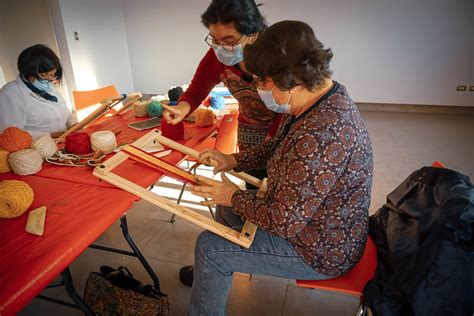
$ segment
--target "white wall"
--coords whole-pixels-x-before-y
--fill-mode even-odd
[[[57,0],[50,2],[50,9],[56,13],[53,14],[59,45],[64,51],[68,51],[74,78],[74,87],[78,90],[90,90],[105,86],[114,84],[120,93],[126,93],[134,91],[127,40],[125,34],[122,6],[120,1],[110,0]],[[74,39],[74,31],[78,32],[79,40]],[[61,30],[61,17],[63,26]]]
[[[286,19],[302,20],[310,24],[325,45],[332,48],[335,55],[332,65],[335,79],[346,85],[356,102],[474,106],[474,92],[455,92],[456,85],[474,85],[474,37],[472,33],[474,26],[474,1],[468,0],[265,0],[261,10],[271,23]],[[199,61],[208,47],[202,40],[208,32],[200,23],[200,15],[206,8],[210,1],[174,0],[122,0],[133,75],[136,90],[146,92],[166,92],[169,86],[189,82]]]

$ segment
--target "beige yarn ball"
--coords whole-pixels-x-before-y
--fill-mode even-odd
[[[9,152],[3,149],[0,149],[0,173],[5,173],[11,171],[10,164],[9,166],[8,160]]]
[[[50,157],[56,153],[57,149],[56,143],[55,142],[53,138],[52,139],[49,135],[45,135],[36,139],[32,142],[31,148],[37,150],[43,159]]]
[[[137,101],[139,102],[135,102],[132,106],[132,109],[135,116],[136,117],[142,117],[147,116],[147,108],[150,102],[151,101]]]
[[[14,173],[20,175],[29,175],[34,174],[40,171],[42,167],[43,160],[39,152],[33,149],[24,149],[10,154],[8,160],[11,168]]]
[[[91,135],[91,145],[93,150],[96,151],[100,150],[101,151],[105,154],[109,154],[110,153],[114,150],[117,145],[115,134],[111,131],[99,131],[92,134]]]

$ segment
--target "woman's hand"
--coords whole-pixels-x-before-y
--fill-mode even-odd
[[[240,190],[240,188],[227,178],[223,172],[221,175],[223,182],[210,179],[199,176],[197,176],[197,180],[199,184],[192,186],[191,192],[196,195],[200,196],[208,200],[201,202],[202,205],[212,205],[216,204],[224,206],[232,206],[231,200],[234,193],[238,190]]]
[[[178,104],[174,106],[170,106],[162,103],[162,106],[164,110],[163,113],[163,118],[170,124],[175,125],[183,121],[187,114],[190,112],[191,108],[190,104],[187,102],[179,102]]]
[[[210,160],[214,160],[217,164],[214,168],[213,172],[216,174],[222,171],[228,171],[233,169],[237,166],[237,162],[234,156],[225,154],[215,150],[206,150],[199,154],[199,160],[205,164],[212,165]]]

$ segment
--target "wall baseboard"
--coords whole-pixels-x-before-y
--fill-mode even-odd
[[[452,106],[425,105],[419,105],[397,104],[387,104],[355,102],[360,111],[392,112],[413,113],[445,114],[464,115],[474,115],[474,107]]]

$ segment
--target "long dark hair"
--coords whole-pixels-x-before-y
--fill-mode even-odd
[[[210,24],[220,23],[225,24],[234,23],[235,28],[242,34],[248,36],[259,32],[267,28],[267,23],[265,19],[261,14],[254,0],[213,0],[205,12],[201,16],[201,20],[203,24],[208,29]]]
[[[28,79],[33,76],[38,79],[41,79],[38,74],[48,72],[56,68],[56,76],[57,80],[61,80],[63,75],[62,67],[59,59],[57,55],[50,48],[46,46],[41,44],[36,45],[32,46],[25,49],[21,52],[18,58],[17,65],[19,71],[21,75]]]
[[[254,44],[245,46],[244,53],[244,58],[248,71],[262,79],[269,76],[281,90],[289,90],[298,85],[302,85],[311,91],[324,82],[325,79],[330,77],[332,73],[329,67],[333,54],[330,49],[325,49],[323,45],[316,37],[311,27],[306,23],[299,21],[282,21],[272,25],[258,37]]]

